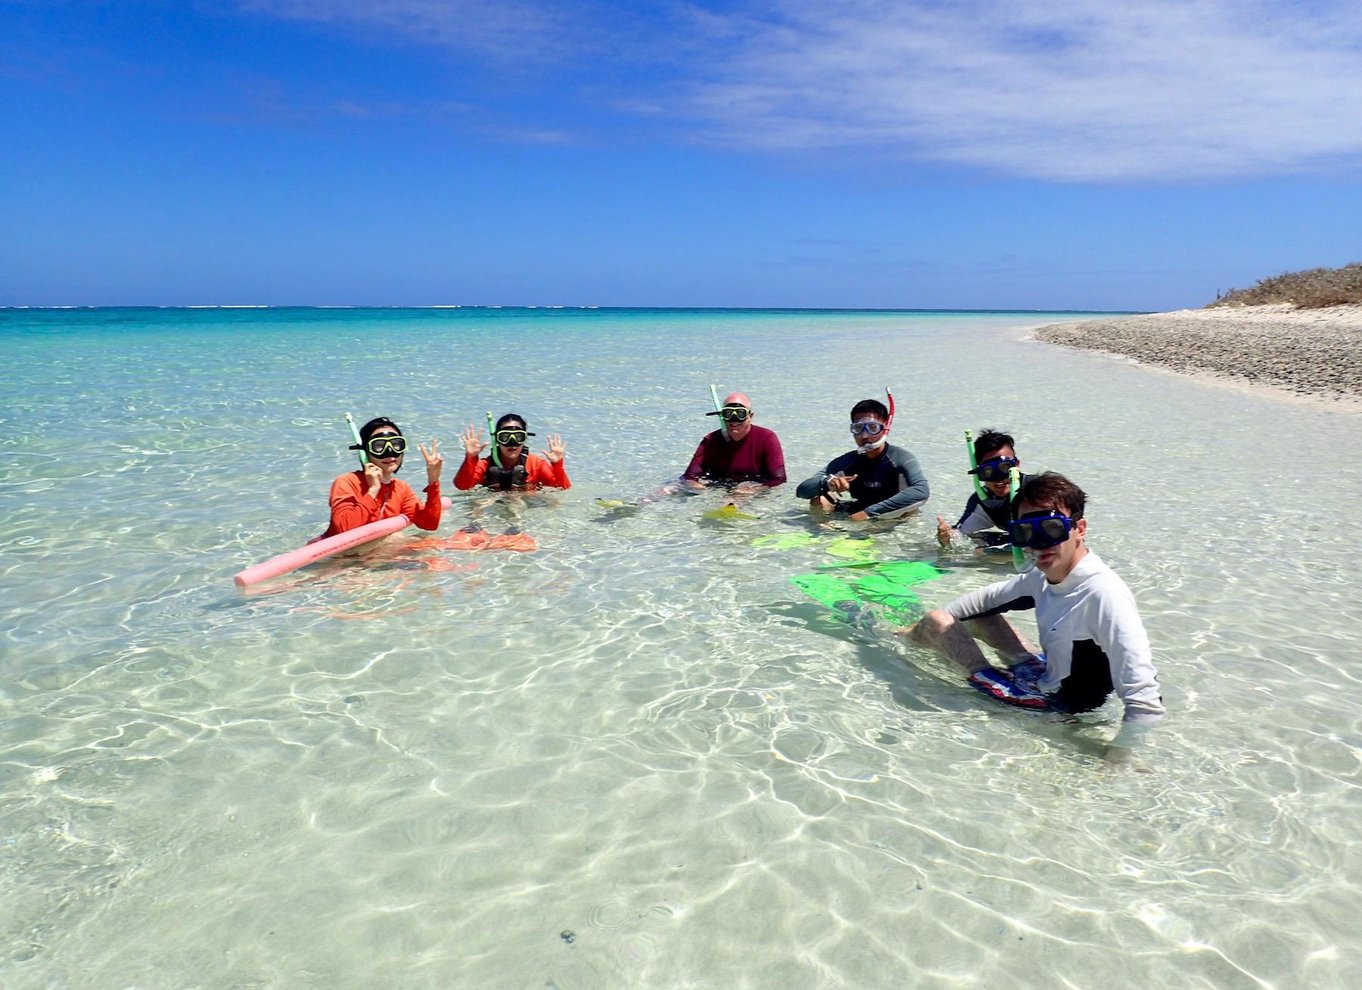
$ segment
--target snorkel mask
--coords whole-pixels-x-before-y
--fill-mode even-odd
[[[350,414],[345,414],[355,441],[349,448],[358,452],[361,466],[382,459],[397,458],[399,462],[391,467],[391,473],[395,474],[399,468],[407,448],[407,443],[396,423],[385,417],[378,417],[365,423],[363,427],[356,429]],[[377,433],[381,428],[392,432]]]
[[[1036,550],[1043,550],[1062,544],[1069,539],[1076,521],[1068,516],[1054,510],[1044,510],[1027,513],[1009,524],[1009,537],[1014,547]]]
[[[1009,480],[1011,469],[1018,467],[1020,462],[1016,458],[1006,457],[995,457],[986,460],[971,468],[969,473],[975,475],[980,482],[1000,482]]]

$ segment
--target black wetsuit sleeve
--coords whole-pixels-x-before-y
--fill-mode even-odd
[[[968,497],[966,506],[959,520],[952,528],[967,534],[977,529],[988,528],[985,526],[976,526],[972,529],[968,530],[965,529],[966,522],[977,512],[981,511],[980,500],[976,492]]]
[[[968,536],[998,529],[1006,531],[1006,525],[1000,524],[996,512],[990,511],[991,503],[981,502],[976,493],[970,496],[964,512],[954,528],[961,533]],[[1002,511],[1005,515],[1007,510],[1004,506]]]
[[[888,457],[900,476],[900,490],[889,498],[865,508],[867,516],[873,517],[887,513],[898,512],[926,501],[930,494],[929,485],[914,455],[900,448],[893,448],[886,451],[884,456]]]
[[[796,489],[796,497],[801,499],[810,500],[822,494],[827,494],[826,482],[829,477],[840,472],[846,473],[857,457],[854,453],[840,455],[828,464],[824,471],[801,482]]]

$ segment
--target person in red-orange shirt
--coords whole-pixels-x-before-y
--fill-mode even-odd
[[[404,514],[420,529],[432,531],[438,528],[442,512],[439,476],[444,464],[437,440],[432,439],[429,450],[421,444],[417,447],[425,459],[427,472],[426,499],[422,504],[409,484],[394,477],[401,466],[407,445],[399,427],[389,419],[380,416],[365,424],[359,431],[360,443],[350,448],[363,451],[367,459],[363,469],[347,473],[334,480],[330,492],[330,525],[323,537],[329,537],[382,519]]]
[[[530,453],[526,446],[527,438],[536,435],[528,432],[524,418],[515,413],[507,413],[496,422],[493,453],[485,459],[481,455],[488,446],[480,431],[471,424],[461,435],[465,448],[465,456],[453,482],[458,490],[468,490],[480,484],[496,490],[511,491],[533,490],[542,487],[571,488],[564,466],[565,448],[559,434],[548,435],[547,449],[540,455]]]

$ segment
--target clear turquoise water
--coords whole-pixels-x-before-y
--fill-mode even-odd
[[[1341,510],[1362,481],[1358,417],[1279,403],[1025,340],[1045,314],[509,310],[0,310],[0,987],[937,987],[1010,986],[1347,987],[1362,984],[1362,862],[1355,840],[1362,774],[1357,539]],[[799,594],[787,579],[833,561],[837,532],[811,527],[788,489],[753,505],[761,519],[721,523],[700,517],[717,502],[685,498],[612,514],[595,499],[632,497],[677,474],[705,429],[709,382],[751,394],[760,421],[780,432],[793,479],[813,473],[843,448],[846,408],[892,384],[900,407],[895,437],[919,456],[935,490],[927,518],[872,532],[877,556],[939,562],[948,573],[917,590],[931,606],[1005,572],[935,552],[931,516],[957,514],[967,494],[961,431],[1002,424],[1018,435],[1027,467],[1064,470],[1091,492],[1091,543],[1134,588],[1152,637],[1170,711],[1137,771],[1108,769],[1097,757],[1119,711],[1076,727],[989,706],[940,662],[877,631],[854,631]],[[455,466],[458,430],[490,410],[522,412],[537,432],[564,434],[573,490],[515,504],[459,496],[443,527],[519,522],[541,543],[534,555],[412,550],[406,535],[243,595],[230,576],[321,531],[329,481],[351,465],[342,413],[393,416],[412,437],[440,436]],[[793,550],[753,545],[762,535],[813,535]]]

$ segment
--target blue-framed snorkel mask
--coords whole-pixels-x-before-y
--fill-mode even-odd
[[[1041,550],[1062,544],[1069,539],[1076,521],[1053,509],[1027,513],[1009,524],[1009,537],[1013,547]]]
[[[1001,482],[1009,479],[1011,469],[1018,466],[1020,462],[1016,458],[1008,457],[995,457],[984,461],[971,468],[967,473],[977,476],[981,482]]]

